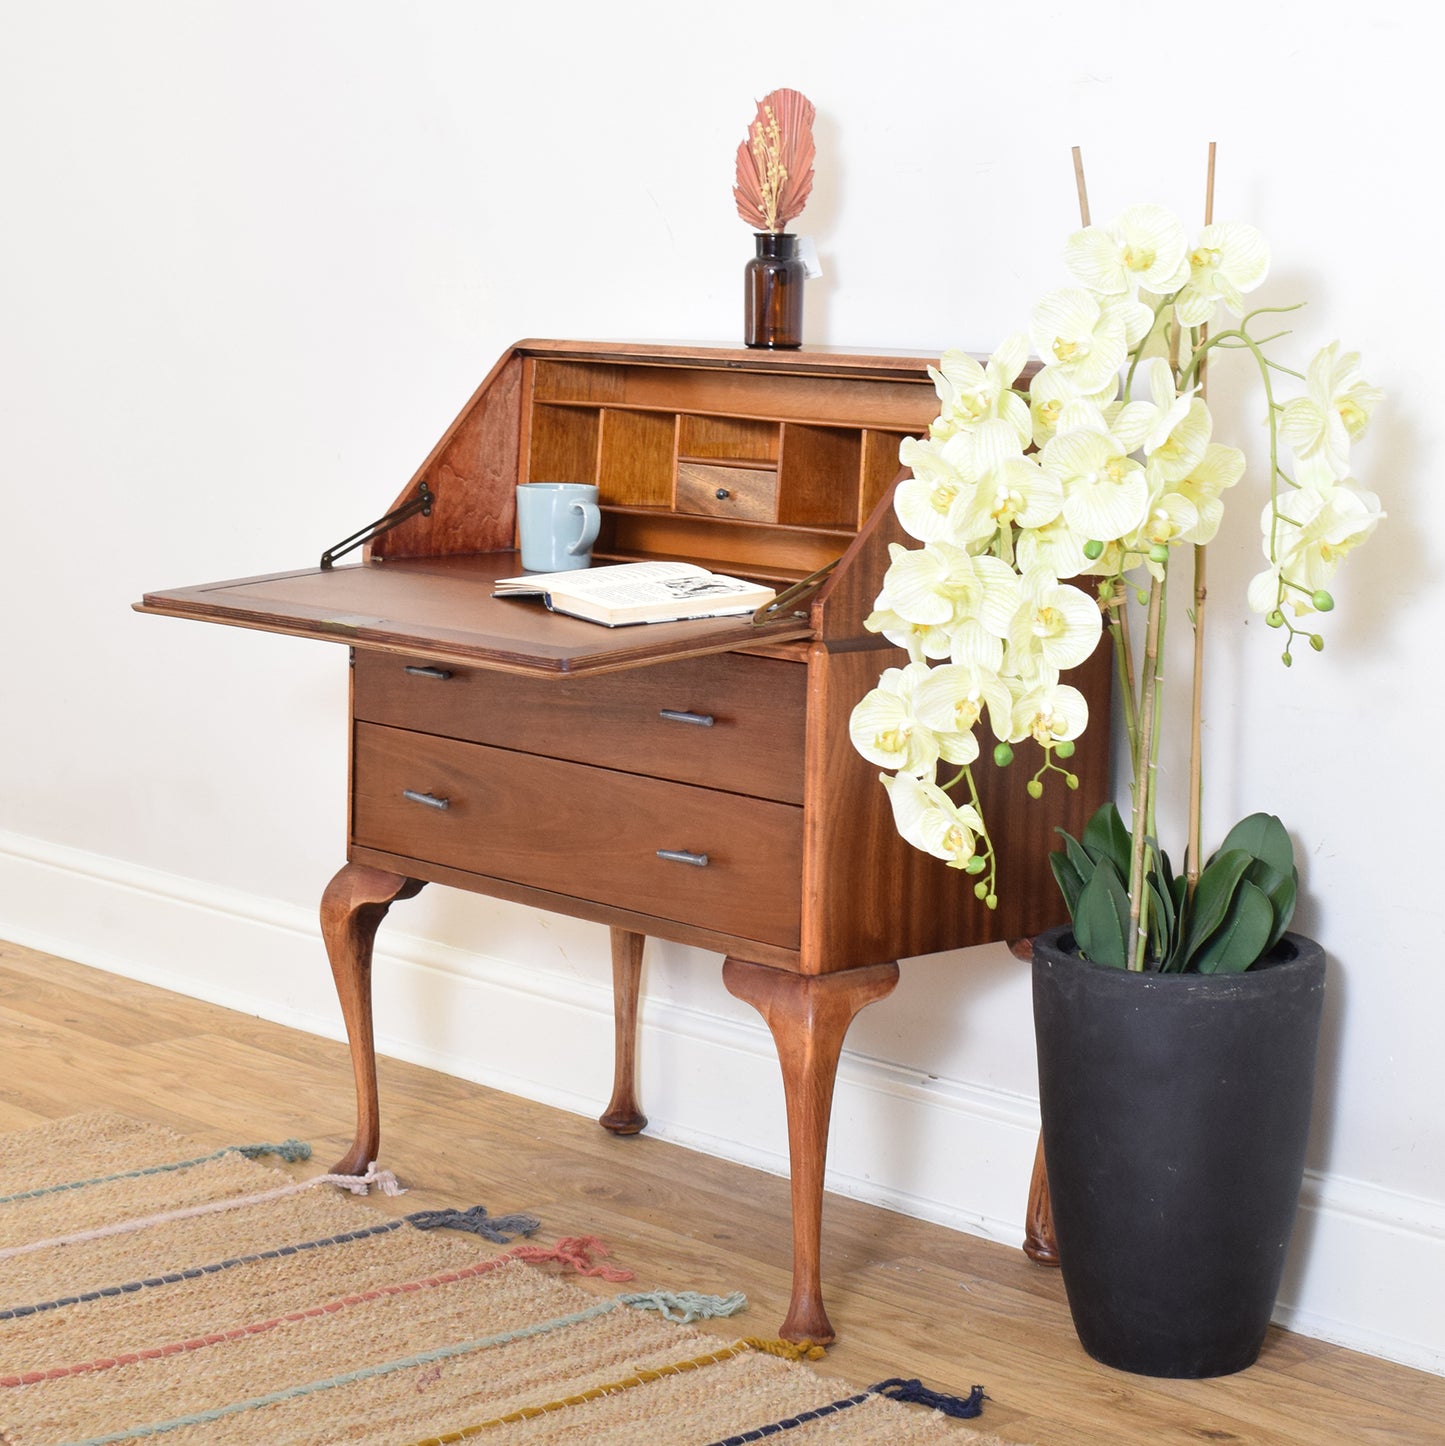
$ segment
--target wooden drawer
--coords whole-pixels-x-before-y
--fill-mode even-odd
[[[794,806],[366,723],[355,725],[352,835],[356,845],[791,948],[800,941],[802,810]],[[692,856],[706,863],[660,857],[659,850]]]
[[[709,462],[699,462],[680,459],[678,463],[675,504],[678,511],[716,517],[758,522],[777,521],[778,505],[777,495],[778,479],[777,469]]]
[[[353,703],[356,720],[481,743],[793,803],[802,802],[806,666],[787,660],[724,654],[635,669],[594,678],[536,679],[450,664],[433,665],[423,658],[358,650],[355,660]]]

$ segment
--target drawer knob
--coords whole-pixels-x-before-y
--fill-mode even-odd
[[[713,715],[679,710],[663,709],[658,712],[662,720],[712,728],[715,721]]]
[[[729,489],[722,487],[716,488],[715,496],[717,500],[726,500],[730,495]]]
[[[704,853],[700,854],[681,850],[658,849],[655,854],[661,859],[668,861],[686,864],[696,867],[708,867],[710,858]]]
[[[412,676],[421,677],[437,680],[448,680],[453,676],[450,670],[427,666],[406,665],[404,669],[405,673]]]
[[[450,801],[446,798],[436,796],[428,793],[405,789],[402,792],[405,799],[436,810],[448,810]]]

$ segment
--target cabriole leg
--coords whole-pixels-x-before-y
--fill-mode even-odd
[[[377,1157],[380,1135],[379,1108],[372,1012],[371,967],[375,933],[393,901],[413,897],[424,886],[422,881],[350,862],[337,871],[324,893],[320,909],[321,927],[347,1031],[356,1084],[357,1120],[355,1140],[346,1155],[331,1168],[337,1174],[361,1174]]]
[[[599,1123],[613,1134],[626,1135],[638,1133],[646,1127],[647,1119],[641,1111],[637,1096],[636,1065],[637,1022],[645,935],[615,927],[611,931],[615,1042],[613,1094],[606,1110],[599,1118]]]
[[[1053,1231],[1051,1203],[1041,1134],[1038,1142],[1028,1196],[1023,1251],[1036,1263],[1054,1266],[1058,1265],[1058,1253]]]
[[[789,1135],[793,1240],[793,1275],[790,1307],[779,1333],[786,1339],[827,1344],[836,1338],[822,1301],[820,1255],[823,1188],[831,1107],[842,1041],[854,1017],[864,1006],[887,995],[896,984],[899,971],[895,962],[815,976],[806,976],[729,957],[722,968],[726,988],[759,1010],[773,1035],[782,1071]]]

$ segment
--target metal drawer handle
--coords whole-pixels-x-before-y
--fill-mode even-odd
[[[451,671],[435,667],[408,665],[404,668],[405,674],[438,680],[448,680],[453,676]]]
[[[408,800],[438,810],[447,810],[450,805],[450,800],[427,793],[404,789],[401,794]]]
[[[708,855],[679,850],[660,849],[656,851],[657,857],[664,860],[686,864],[697,867],[706,867],[710,864]]]
[[[661,709],[658,716],[663,720],[711,728],[715,721],[712,715],[693,712],[667,709]]]

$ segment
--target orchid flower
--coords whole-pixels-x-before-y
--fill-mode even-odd
[[[1186,258],[1187,240],[1183,225],[1170,211],[1156,205],[1142,204],[1129,207],[1108,227],[1090,226],[1070,236],[1065,249],[1065,262],[1079,283],[1100,294],[1135,294],[1141,289],[1161,295],[1176,291],[1188,280],[1190,272]]]
[[[881,775],[881,781],[889,795],[896,828],[904,840],[923,851],[946,861],[950,867],[964,869],[977,852],[977,835],[984,832],[983,819],[971,804],[957,805],[936,784],[902,773],[892,777]]]
[[[961,349],[945,352],[937,368],[928,368],[941,402],[940,416],[930,425],[930,433],[936,440],[946,440],[956,432],[993,418],[1005,421],[1017,432],[1021,448],[1029,445],[1033,434],[1026,402],[1010,389],[1028,359],[1028,339],[1020,334],[1005,340],[984,366]]]
[[[1264,281],[1269,265],[1269,250],[1264,238],[1256,228],[1245,223],[1230,222],[1205,226],[1193,251],[1189,252],[1190,277],[1175,297],[1175,313],[1182,326],[1194,327],[1210,322],[1219,301],[1237,316],[1244,311],[1243,294],[1254,289]]]
[[[1384,515],[1376,496],[1348,479],[1324,492],[1301,488],[1275,505],[1266,503],[1261,516],[1264,551],[1272,565],[1250,581],[1247,598],[1253,611],[1268,613],[1278,608],[1281,578],[1286,585],[1284,599],[1297,614],[1313,610],[1317,594],[1328,587],[1340,562],[1372,533]]]
[[[1331,342],[1317,353],[1308,366],[1306,396],[1285,403],[1280,419],[1279,434],[1295,454],[1294,481],[1322,491],[1348,475],[1350,445],[1365,433],[1372,411],[1384,393],[1360,379],[1358,352],[1338,354],[1339,342]]]
[[[903,668],[890,668],[881,674],[878,685],[860,700],[850,714],[849,733],[854,747],[873,764],[920,776],[931,774],[939,756],[938,741],[932,730],[920,723],[913,712],[912,695],[916,686],[930,675],[928,663],[914,662]]]

